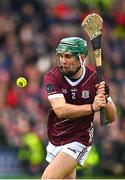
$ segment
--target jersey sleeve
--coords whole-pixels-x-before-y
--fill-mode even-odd
[[[44,77],[44,85],[48,95],[48,99],[56,98],[59,97],[63,97],[63,95],[61,87],[59,81],[56,77],[52,76],[53,75],[46,74]]]

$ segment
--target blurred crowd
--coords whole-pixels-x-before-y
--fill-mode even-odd
[[[82,19],[91,12],[94,12],[100,14],[104,20],[102,40],[102,53],[104,69],[104,74],[110,86],[110,94],[117,106],[117,120],[115,123],[104,128],[101,128],[99,122],[99,114],[96,114],[94,123],[95,127],[95,142],[96,154],[99,156],[98,161],[88,163],[89,172],[94,176],[94,172],[109,176],[111,175],[120,177],[125,175],[125,91],[125,35],[125,1],[121,0],[80,0],[76,1],[68,0],[5,0],[0,0],[0,148],[19,148],[18,156],[24,167],[29,166],[28,172],[39,172],[42,164],[45,158],[45,152],[44,152],[47,141],[46,127],[49,105],[46,93],[44,89],[43,78],[44,74],[52,67],[56,64],[56,59],[55,50],[59,42],[59,40],[65,37],[74,36],[84,37],[88,41],[89,53],[85,64],[94,64],[94,58],[91,44],[89,39],[81,27]],[[20,76],[24,76],[28,81],[28,86],[25,88],[18,88],[15,83],[16,79]]]

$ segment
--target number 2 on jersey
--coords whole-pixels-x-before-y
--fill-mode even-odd
[[[72,99],[76,99],[76,94],[77,93],[73,92],[70,94],[72,95]]]

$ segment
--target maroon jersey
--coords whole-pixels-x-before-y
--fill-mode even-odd
[[[47,73],[44,77],[44,81],[48,95],[48,98],[62,96],[66,97],[65,98],[67,103],[77,105],[82,105],[89,104],[93,103],[94,98],[96,94],[95,83],[96,85],[96,71],[93,70],[88,67],[83,67],[84,69],[83,73],[80,79],[77,80],[73,82],[72,80],[65,76],[63,76],[58,67],[55,67]],[[93,122],[94,114],[89,115],[85,116],[75,119],[60,119],[55,113],[51,107],[50,112],[48,119],[48,137],[50,142],[55,145],[61,145],[75,141],[79,142],[89,147],[92,143],[93,131]]]

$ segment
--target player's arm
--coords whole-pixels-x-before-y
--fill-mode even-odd
[[[53,96],[49,96],[50,103],[54,111],[59,118],[78,118],[80,117],[89,115],[93,113],[91,104],[81,105],[73,105],[68,103],[67,104],[65,99],[62,93],[62,97],[58,97],[56,98],[52,95]],[[95,97],[96,101],[94,101],[94,104],[93,102],[95,109],[93,110],[98,111],[99,111],[101,107],[105,107],[105,96],[99,94]]]
[[[91,107],[90,104],[84,105],[74,105],[66,103],[66,102],[65,98],[62,92],[62,90],[57,82],[60,82],[55,80],[57,78],[53,78],[53,76],[49,75],[48,77],[48,75],[44,77],[44,81],[49,100],[53,110],[58,117],[61,118],[67,119],[72,118],[76,118],[88,115],[92,113]]]
[[[105,110],[105,114],[106,118],[109,122],[110,123],[114,122],[116,119],[116,107],[111,97],[109,97],[107,98],[108,102],[106,104]]]
[[[48,96],[48,98],[52,107],[52,108],[57,116],[60,118],[77,118],[89,115],[93,113],[93,108],[91,107],[94,107],[94,110],[95,112],[100,110],[101,107],[105,107],[106,103],[105,100],[105,96],[102,94],[101,96],[100,94],[95,97],[94,100],[93,104],[79,105],[75,105],[67,103],[64,96],[62,92],[62,90],[60,86],[58,80],[57,82],[56,78],[51,75],[47,76],[44,77],[44,81]]]

